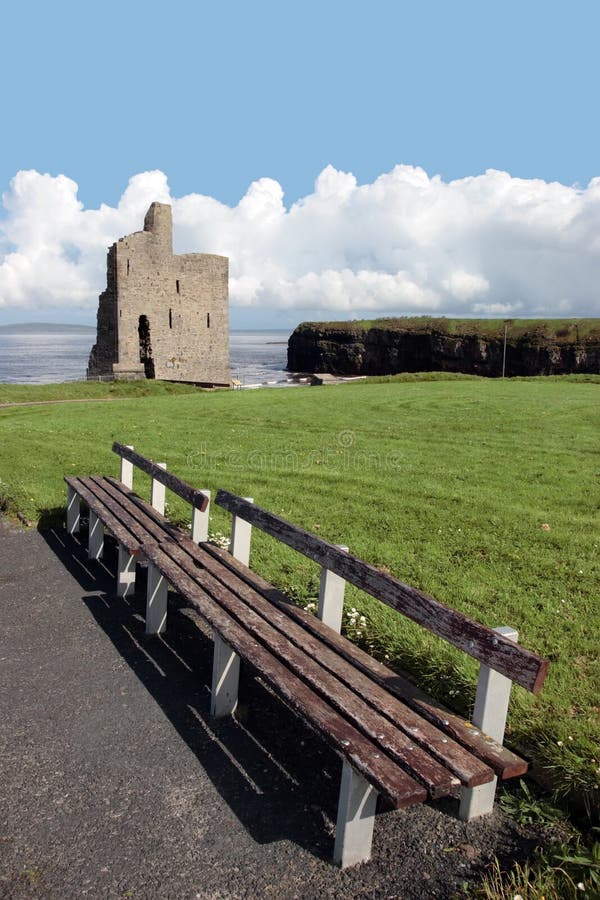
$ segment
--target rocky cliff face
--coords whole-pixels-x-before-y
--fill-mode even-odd
[[[453,333],[449,329],[449,320],[440,320],[439,328],[429,323],[420,327],[403,327],[397,319],[392,326],[374,325],[368,328],[354,327],[352,323],[304,323],[296,328],[288,341],[288,367],[289,371],[324,372],[340,375],[381,375],[405,372],[444,371],[495,377],[502,375],[504,340],[503,328],[489,328],[487,333],[480,327]],[[600,373],[600,321],[580,339],[577,326],[571,326],[566,335],[530,320],[532,325],[509,329],[506,352],[506,376],[582,373],[589,374]]]

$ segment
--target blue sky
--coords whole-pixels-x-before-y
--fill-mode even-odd
[[[141,228],[142,207],[159,184],[155,177],[135,182],[138,209],[97,230],[98,251],[77,246],[83,220],[71,217],[74,233],[34,251],[36,218],[46,217],[49,230],[66,195],[50,196],[56,185],[28,182],[27,193],[12,181],[21,169],[72,180],[82,212],[118,208],[131,178],[156,171],[166,176],[170,201],[197,194],[215,201],[186,233],[175,203],[176,247],[227,253],[233,258],[232,322],[244,327],[291,324],[313,313],[347,318],[374,311],[494,314],[512,303],[511,313],[539,314],[551,277],[541,277],[536,287],[517,273],[500,281],[485,249],[499,239],[493,216],[507,187],[484,180],[489,169],[511,175],[511,206],[499,234],[530,199],[529,180],[540,212],[550,204],[557,216],[551,239],[537,230],[530,254],[559,253],[565,230],[588,221],[587,231],[571,231],[572,273],[584,269],[586,280],[548,300],[547,314],[589,314],[600,271],[594,237],[598,205],[586,188],[600,173],[598,115],[600,5],[595,2],[381,2],[195,2],[22,2],[3,9],[1,69],[3,84],[0,184],[5,195],[0,218],[0,322],[28,318],[93,320],[107,243],[126,232],[130,219]],[[400,218],[407,204],[416,217],[414,198],[399,200],[398,177],[377,200],[375,185],[398,166],[440,177],[443,188],[419,187],[422,204],[447,206],[441,222],[452,228],[447,185],[465,182],[459,204],[485,220],[484,237],[467,233],[424,275],[439,223],[402,259],[398,254],[399,234],[387,256],[372,251],[385,237],[387,220]],[[257,246],[253,231],[226,232],[226,207],[235,211],[255,181],[262,185],[257,217],[260,229],[278,204],[279,239]],[[85,257],[61,300],[56,269],[52,291],[35,288],[56,255],[68,255],[74,245],[73,263]],[[330,201],[292,228],[288,217],[295,202],[317,197],[315,182],[325,170],[339,175],[325,178]],[[344,209],[356,222],[346,245],[326,246],[331,228],[345,225]],[[378,308],[379,276],[397,276],[409,273]],[[183,246],[194,235],[210,243],[211,216],[216,209],[218,246]],[[512,252],[517,232],[527,242],[528,217],[499,249]],[[327,301],[327,272],[338,273],[337,300]],[[486,202],[476,207],[470,180],[479,175]],[[320,252],[309,252],[303,227],[319,235]],[[560,182],[570,193],[544,193],[539,183]],[[365,253],[357,245],[356,233],[373,226]],[[307,263],[300,271],[294,253],[299,239]],[[409,171],[402,190],[417,190]],[[567,204],[573,212],[567,223],[558,212]],[[272,263],[278,271],[269,279],[260,276]],[[354,175],[353,191],[339,173]],[[43,255],[46,269],[33,270]],[[355,299],[344,306],[341,292]],[[366,202],[360,186],[371,188]],[[516,265],[510,252],[505,267]],[[448,285],[462,285],[455,296]]]

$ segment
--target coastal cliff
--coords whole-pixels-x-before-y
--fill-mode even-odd
[[[402,372],[444,371],[495,377],[502,376],[504,349],[505,324],[503,320],[461,320],[440,318],[418,317],[357,322],[303,323],[295,329],[288,342],[288,371],[324,372],[343,376],[396,374]],[[506,325],[506,377],[578,373],[600,374],[600,319],[546,320],[511,320]]]

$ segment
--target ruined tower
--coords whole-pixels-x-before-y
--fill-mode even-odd
[[[116,378],[149,378],[205,384],[230,385],[228,319],[228,257],[197,253],[174,255],[172,251],[172,214],[170,205],[153,202],[144,219],[144,230],[119,239],[107,252],[107,289],[100,295],[97,319],[97,339],[89,357],[88,376],[112,376]]]

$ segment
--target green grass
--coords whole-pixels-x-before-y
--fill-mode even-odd
[[[412,333],[428,333],[435,332],[453,335],[476,335],[488,338],[504,339],[505,320],[508,322],[508,336],[510,340],[528,339],[565,343],[577,343],[600,340],[600,318],[548,319],[450,319],[445,317],[423,316],[412,317],[394,317],[366,320],[350,320],[327,322],[306,322],[297,327],[296,331],[317,329],[323,331],[358,333],[374,328],[390,331],[400,331]]]
[[[598,625],[600,566],[598,522],[600,387],[568,380],[462,380],[373,383],[279,391],[167,393],[164,385],[146,385],[147,394],[115,399],[111,402],[0,408],[0,491],[6,508],[46,522],[64,506],[63,474],[118,473],[118,460],[109,450],[114,439],[130,444],[201,488],[227,488],[336,543],[348,544],[351,551],[492,627],[507,624],[518,628],[523,644],[551,659],[550,675],[538,698],[514,688],[507,735],[510,743],[528,753],[564,790],[598,811],[600,761]],[[360,638],[390,660],[419,673],[420,679],[457,709],[468,712],[474,694],[475,663],[387,608],[349,588],[347,601],[366,615],[367,626]],[[317,567],[258,532],[253,539],[253,564],[261,573],[306,603],[316,598]],[[227,514],[213,509],[212,531],[228,531]],[[169,495],[173,516],[186,518],[184,505]],[[138,479],[140,492],[148,491],[147,481]]]
[[[10,403],[86,399],[122,398],[127,397],[158,396],[166,394],[185,394],[198,392],[198,388],[191,385],[162,382],[141,381],[119,381],[106,383],[89,381],[34,385],[0,383],[0,403]]]

